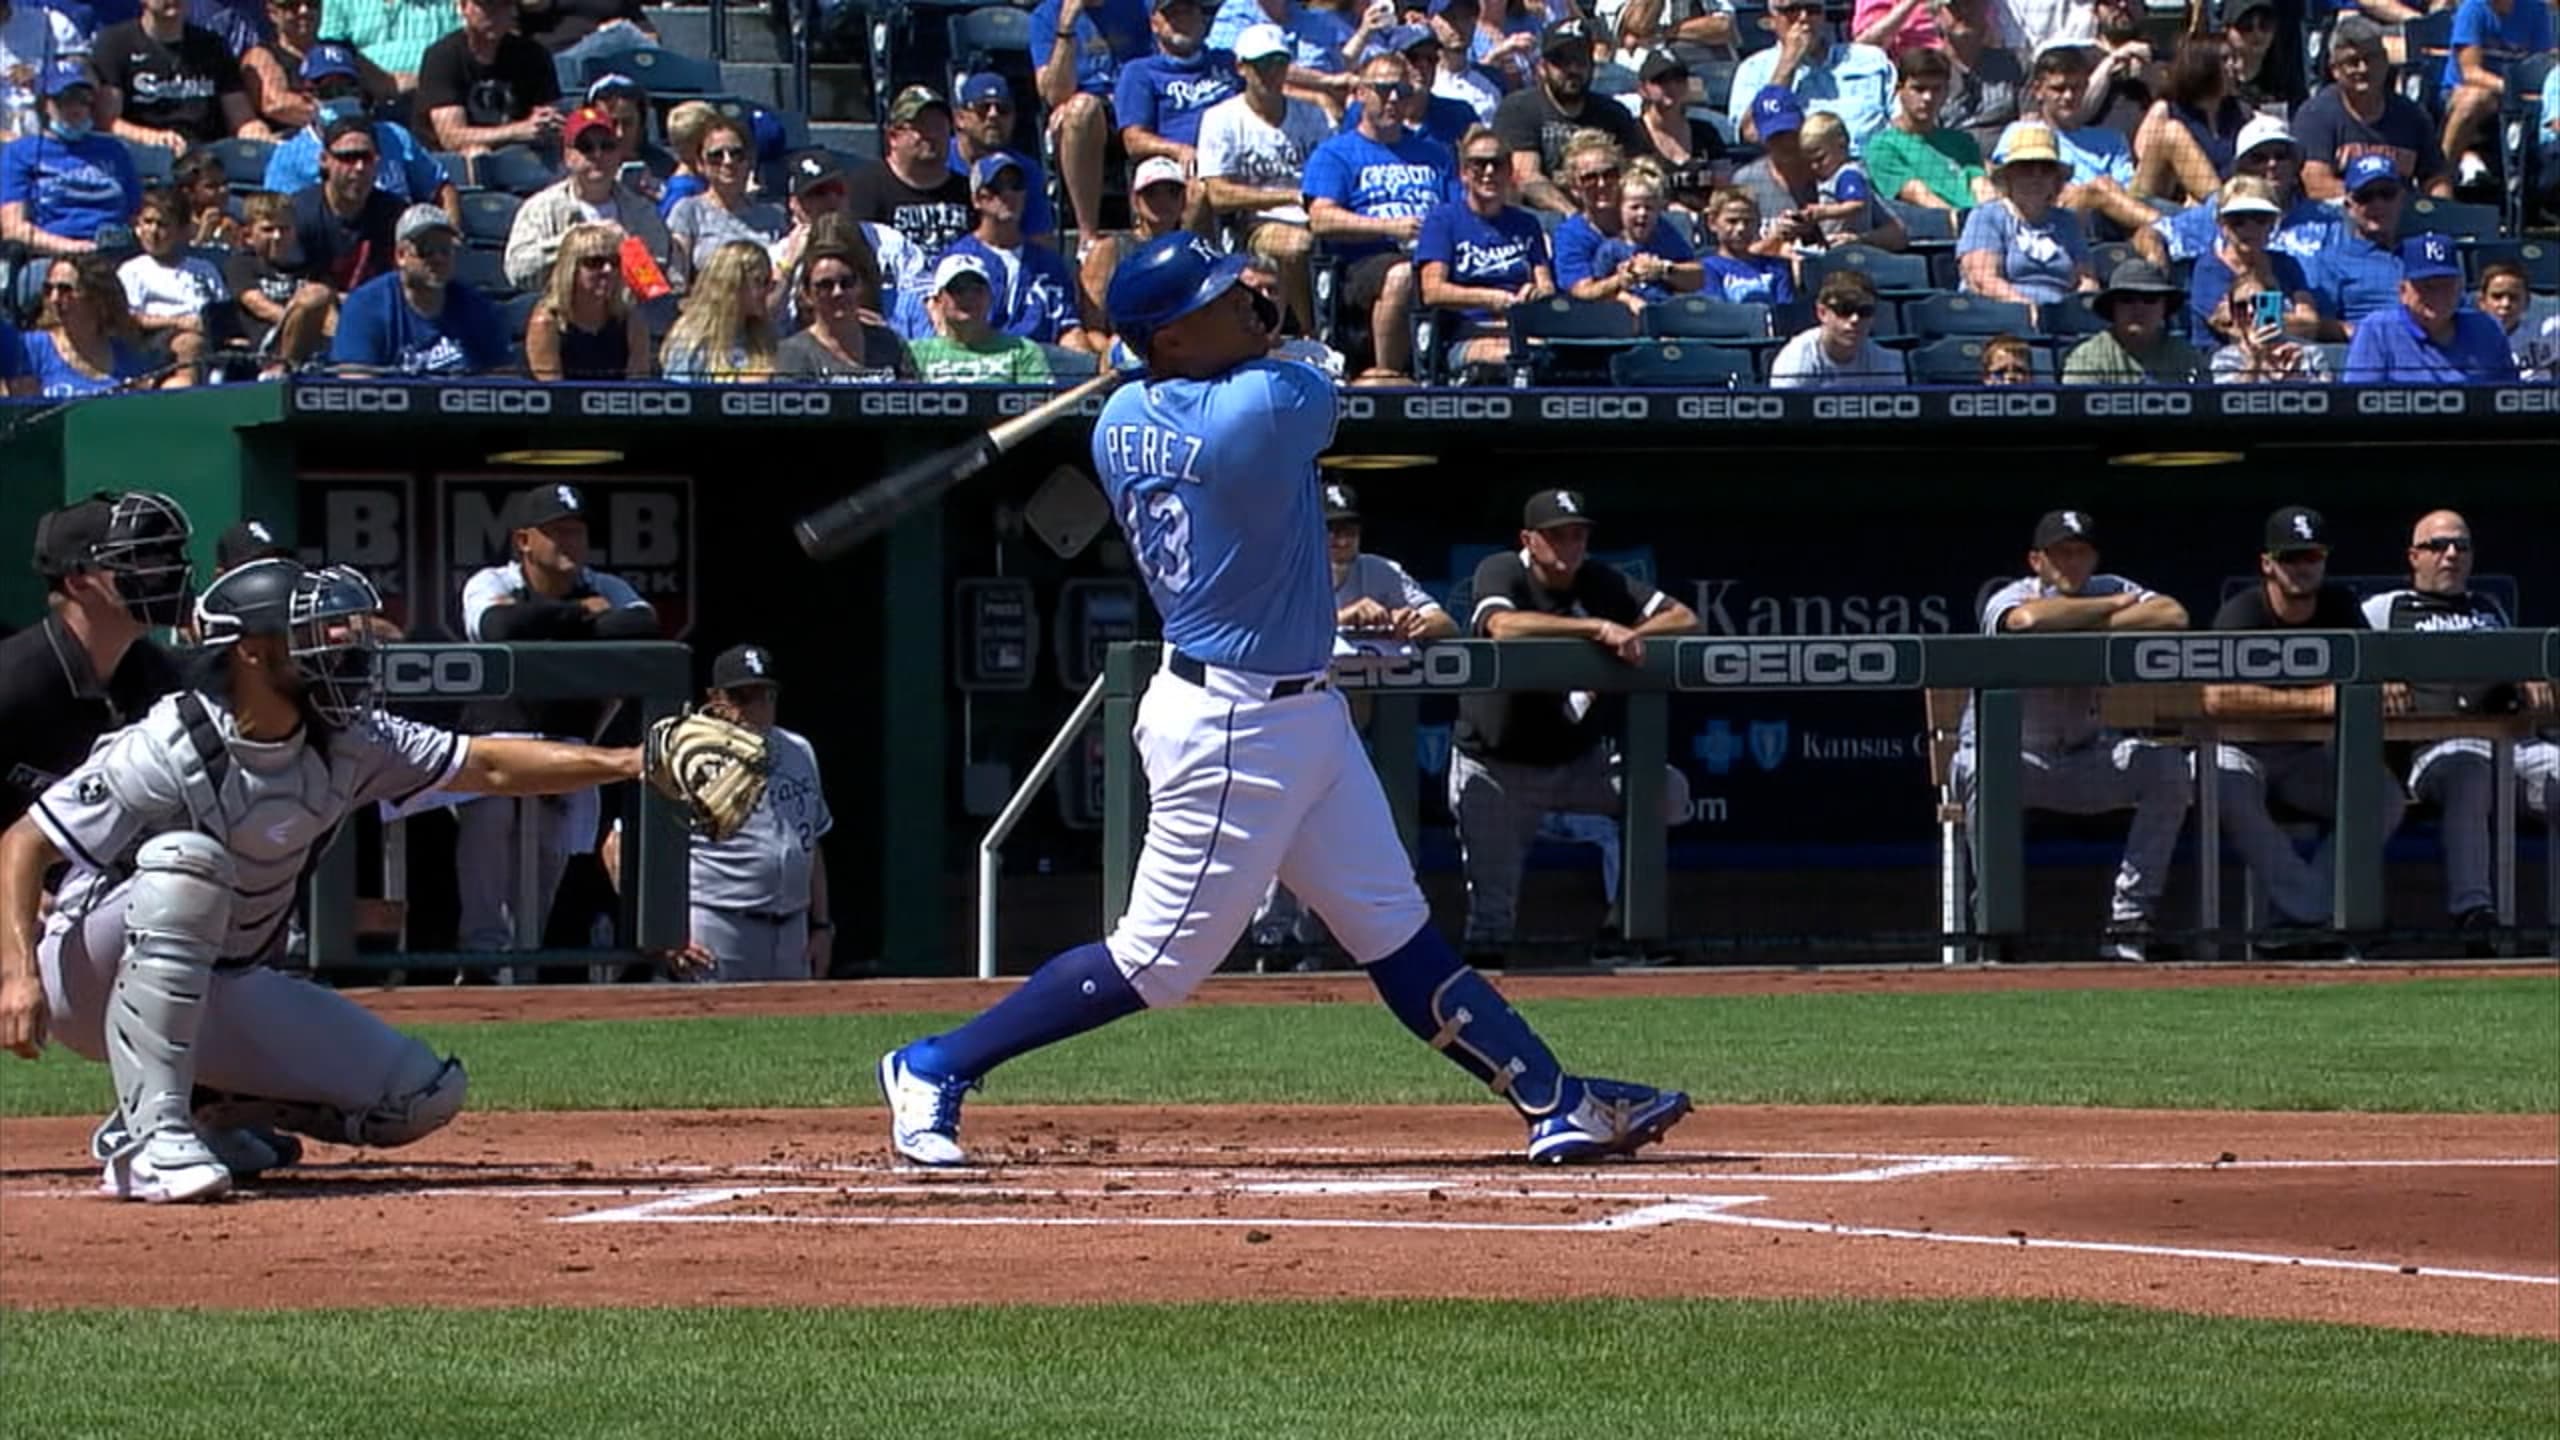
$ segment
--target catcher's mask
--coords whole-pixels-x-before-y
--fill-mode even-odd
[[[83,550],[56,559],[51,568],[63,574],[76,569],[91,569],[114,576],[116,591],[135,620],[154,627],[175,626],[185,615],[192,588],[192,565],[187,551],[193,532],[184,510],[169,496],[155,492],[133,491],[119,494],[102,492],[56,517],[48,517],[48,523],[80,527],[56,536],[93,535]],[[47,543],[40,534],[39,549]]]
[[[221,575],[197,602],[197,623],[204,645],[226,645],[251,635],[282,635],[293,664],[293,678],[313,715],[332,727],[346,727],[374,706],[380,673],[380,647],[368,620],[382,608],[380,593],[361,572],[342,565],[310,571],[291,559],[256,560]]]

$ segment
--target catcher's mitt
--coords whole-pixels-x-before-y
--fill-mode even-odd
[[[644,775],[654,790],[685,805],[694,826],[710,840],[724,840],[741,829],[765,792],[771,757],[766,737],[712,711],[698,710],[657,720],[647,730],[643,751]]]

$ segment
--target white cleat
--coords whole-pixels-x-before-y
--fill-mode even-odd
[[[904,1048],[884,1054],[879,1064],[879,1082],[890,1112],[893,1151],[906,1160],[924,1166],[949,1167],[965,1164],[965,1155],[956,1138],[962,1099],[975,1082],[925,1076],[906,1065]]]
[[[99,1191],[111,1198],[157,1204],[205,1201],[219,1198],[232,1188],[232,1172],[192,1135],[183,1138],[159,1137],[116,1154],[106,1161]]]

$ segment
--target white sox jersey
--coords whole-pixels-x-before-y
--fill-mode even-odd
[[[2025,692],[2021,717],[2022,746],[2028,752],[2046,754],[2066,752],[2087,745],[2106,733],[2099,690],[2093,687],[2034,688]],[[1984,603],[1981,618],[1984,635],[2000,635],[2005,614],[2034,600],[2054,598],[2056,593],[2035,575],[2016,579],[1995,592]],[[2113,574],[2095,574],[2077,591],[2077,598],[2103,598],[2130,593],[2138,603],[2152,599],[2154,592],[2125,577]],[[1961,745],[1971,747],[1973,714],[1970,703],[1964,715]]]
[[[475,642],[483,639],[483,621],[488,611],[497,605],[524,599],[530,593],[519,562],[511,561],[477,570],[467,581],[461,596],[466,637]],[[582,568],[575,590],[589,592],[604,598],[613,608],[649,608],[648,604],[629,583],[617,576],[591,568]]]
[[[716,843],[697,839],[690,850],[690,903],[699,907],[788,915],[808,908],[811,869],[818,840],[830,831],[833,819],[825,800],[813,748],[800,734],[775,725],[769,729],[771,768],[764,796],[737,834]]]
[[[195,829],[223,841],[233,860],[236,879],[223,961],[233,963],[262,959],[280,938],[310,859],[355,807],[377,801],[396,802],[452,779],[464,762],[468,741],[445,730],[378,713],[313,745],[307,727],[278,742],[242,738],[226,698],[182,690],[159,701],[143,719],[102,739],[84,764],[45,792],[29,812],[46,838],[73,863],[47,930],[64,931],[126,879],[134,853],[146,839],[172,830]]]
[[[1336,610],[1363,598],[1371,599],[1391,610],[1439,610],[1441,606],[1400,564],[1386,557],[1363,551],[1356,555],[1342,578],[1333,588]]]

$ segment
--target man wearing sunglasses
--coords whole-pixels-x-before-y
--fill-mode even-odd
[[[457,0],[462,26],[427,48],[420,61],[416,109],[425,113],[439,149],[470,155],[512,144],[544,145],[560,135],[563,119],[556,67],[542,46],[518,32],[515,0]]]
[[[1746,56],[1734,75],[1732,119],[1743,139],[1758,144],[1760,137],[1751,113],[1752,100],[1773,85],[1792,91],[1806,109],[1835,113],[1846,127],[1853,152],[1888,122],[1896,76],[1891,58],[1874,46],[1832,40],[1822,0],[1773,0],[1766,23],[1779,35],[1778,44]]]
[[[1080,287],[1061,256],[1048,247],[1026,244],[1022,218],[1027,207],[1027,167],[1014,155],[1000,152],[980,159],[970,176],[977,224],[944,252],[944,257],[969,255],[980,262],[993,295],[989,323],[996,332],[1071,349],[1107,350],[1108,338],[1100,325],[1087,326]],[[905,338],[921,338],[934,333],[928,319],[917,313],[906,319]],[[903,309],[919,311],[910,301]]]
[[[1054,247],[1057,227],[1046,176],[1034,157],[1021,153],[1014,144],[1018,107],[1009,81],[1004,75],[991,71],[965,75],[955,86],[956,105],[948,165],[953,171],[966,174],[980,161],[995,153],[1007,153],[1022,168],[1026,186],[1026,208],[1023,219],[1024,234],[1033,243]]]
[[[2337,237],[2340,228],[2337,210],[2301,192],[2302,152],[2288,123],[2270,114],[2250,119],[2237,134],[2231,177],[2256,177],[2274,188],[2280,212],[2267,247],[2310,265]],[[2158,264],[2195,260],[2212,253],[2220,238],[2219,193],[2197,204],[2151,221],[2133,238],[2138,253]]]
[[[511,345],[497,307],[474,288],[451,278],[460,241],[452,221],[437,207],[414,204],[400,218],[397,228],[397,270],[359,287],[345,298],[330,357],[335,364],[410,375],[456,375],[494,373],[507,367]]]
[[[1591,23],[1574,16],[1549,25],[1542,36],[1535,82],[1504,98],[1496,108],[1493,126],[1511,152],[1512,175],[1524,205],[1562,215],[1579,214],[1582,204],[1548,177],[1560,172],[1565,145],[1579,129],[1597,129],[1610,136],[1628,157],[1651,153],[1651,143],[1637,119],[1615,101],[1590,95],[1595,59]]]
[[[2337,765],[2333,746],[2324,740],[2218,746],[2214,765],[2223,831],[2266,895],[2279,930],[2308,931],[2327,927],[2333,905],[2333,832],[2307,862],[2268,812],[2271,799],[2310,816],[2335,821]],[[2326,579],[2330,531],[2320,511],[2287,505],[2267,518],[2256,584],[2232,596],[2217,612],[2210,628],[2217,631],[2362,630],[2370,628],[2351,591]],[[2325,718],[2334,714],[2335,688],[2330,685],[2219,684],[2204,687],[2205,713],[2222,718]],[[2369,778],[2380,793],[2381,837],[2388,839],[2405,810],[2406,793],[2376,755]],[[2260,952],[2308,959],[2335,953],[2336,946],[2304,939]]]
[[[539,289],[547,282],[562,239],[570,229],[581,223],[602,222],[619,225],[627,236],[636,237],[663,273],[671,266],[673,241],[655,206],[644,196],[619,182],[616,166],[620,143],[614,122],[601,108],[583,107],[571,114],[563,130],[565,174],[561,180],[529,197],[516,213],[504,251],[504,269],[510,283],[523,290]]]
[[[2390,87],[2391,68],[2381,27],[2362,15],[2350,13],[2340,17],[2331,34],[2327,63],[2335,83],[2314,95],[2295,113],[2293,129],[2303,151],[2302,178],[2304,190],[2316,200],[2337,201],[2345,196],[2344,171],[2356,158],[2368,154],[2388,155],[2401,177],[2441,197],[2451,198],[2451,178],[2435,129],[2425,112]]]
[[[1407,130],[1403,110],[1418,86],[1410,66],[1398,56],[1380,55],[1369,59],[1360,70],[1363,111],[1358,126],[1324,142],[1309,159],[1304,183],[1312,232],[1347,262],[1341,294],[1350,331],[1367,321],[1366,343],[1355,334],[1345,353],[1369,353],[1374,359],[1362,379],[1394,384],[1409,375],[1411,338],[1407,325],[1417,288],[1409,252],[1425,216],[1447,196],[1455,161],[1447,148]]]
[[[2408,778],[2411,794],[2441,807],[2440,830],[2448,915],[2459,930],[2477,935],[2498,923],[2490,879],[2493,758],[2489,739],[2456,737],[2424,745],[2412,757]],[[2509,616],[2496,598],[2470,587],[2477,548],[2468,521],[2457,512],[2441,510],[2424,515],[2415,525],[2407,554],[2411,586],[2370,597],[2363,605],[2364,618],[2374,630],[2455,633],[2509,628]],[[2554,696],[2548,680],[2513,683],[2393,687],[2405,691],[2406,713],[2421,715],[2501,714],[2519,710],[2551,716]],[[2560,748],[2547,738],[2517,742],[2514,759],[2519,783],[2547,809],[2549,777],[2560,765]],[[2473,939],[2474,954],[2488,954],[2486,940]]]
[[[368,100],[361,59],[351,47],[337,42],[315,43],[299,66],[297,96],[309,102],[310,121],[284,140],[270,155],[261,188],[289,195],[324,178],[323,127],[332,117],[367,114]],[[373,121],[373,141],[383,157],[374,168],[374,185],[402,202],[428,201],[459,215],[458,190],[441,161],[404,126],[390,119]]]
[[[2365,318],[2392,307],[2398,297],[2401,276],[2400,233],[2407,191],[2392,156],[2370,153],[2357,156],[2346,168],[2344,218],[2307,270],[2318,306],[2326,322],[2318,338],[2324,341],[2350,340]]]
[[[1289,38],[1279,27],[1266,23],[1244,27],[1236,42],[1236,64],[1245,92],[1216,106],[1203,118],[1197,161],[1199,182],[1209,209],[1227,225],[1237,248],[1254,254],[1274,271],[1299,334],[1314,333],[1309,257],[1314,247],[1302,198],[1308,159],[1333,131],[1321,107],[1286,93],[1293,52]]]
[[[401,200],[380,189],[374,181],[380,158],[372,122],[364,116],[341,114],[328,119],[322,130],[323,175],[320,181],[295,192],[291,201],[301,277],[325,285],[341,296],[392,269],[397,229],[405,208]]]
[[[2513,351],[2499,322],[2483,312],[2463,308],[2463,271],[2455,244],[2449,237],[2431,233],[2408,237],[2400,246],[2401,277],[2398,308],[2373,313],[2358,327],[2348,351],[2343,378],[2347,383],[2447,384],[2515,382],[2518,376]]]
[[[1774,388],[1876,388],[1902,385],[1905,375],[1902,359],[1878,345],[1871,335],[1879,301],[1871,278],[1851,268],[1827,273],[1815,298],[1816,325],[1795,335],[1781,348],[1772,362],[1770,384]]]

